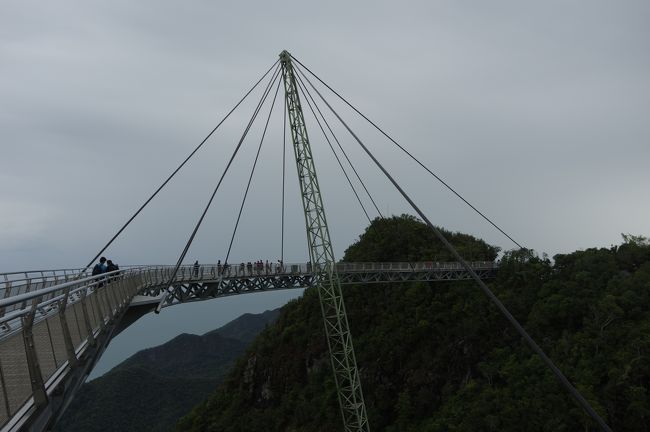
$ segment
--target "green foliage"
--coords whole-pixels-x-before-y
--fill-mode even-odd
[[[424,261],[454,261],[453,257],[428,226],[422,223],[415,217],[408,215],[381,219],[375,219],[358,240],[346,250],[344,260],[352,262]],[[471,261],[494,261],[500,249],[492,246],[467,234],[450,232],[442,228],[439,228],[448,240],[453,243],[462,256]]]
[[[595,430],[593,423],[563,390],[555,378],[472,282],[440,282],[393,285],[348,286],[343,290],[371,426],[375,431],[556,431]],[[608,249],[592,249],[554,257],[554,263],[527,250],[505,252],[497,278],[489,285],[615,431],[647,431],[650,427],[650,244],[628,243]],[[316,290],[307,290],[304,296],[284,307],[276,324],[266,329],[238,362],[218,391],[179,422],[178,431],[341,431],[341,422]],[[347,249],[344,259],[354,261],[446,260],[450,258],[425,226],[411,216],[374,221],[358,241]],[[498,250],[469,235],[445,232],[450,240],[474,260],[494,259]]]

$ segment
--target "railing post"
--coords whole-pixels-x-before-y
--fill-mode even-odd
[[[139,275],[136,275],[132,274],[127,277],[125,275],[124,279],[126,288],[129,295],[130,296],[132,296],[136,294],[136,287],[139,285],[137,281],[139,280]]]
[[[66,314],[65,314],[68,301],[69,294],[70,288],[67,288],[63,299],[59,301],[59,317],[62,330],[65,347],[69,366],[72,368],[76,367],[78,363],[68,324]]]
[[[93,332],[92,325],[91,325],[86,303],[87,293],[85,289],[82,292],[80,300],[84,322],[88,335],[88,340],[90,345],[95,346],[95,338]]]
[[[9,277],[5,274],[4,276],[5,284],[4,298],[8,298],[11,294],[12,283],[11,282],[8,278]],[[4,317],[6,309],[7,308],[4,307],[0,308],[0,317]]]
[[[106,286],[102,286],[104,287],[98,287],[97,290],[97,294],[99,295],[98,299],[103,299],[104,303],[104,306],[106,306],[106,316],[110,322],[113,318],[113,307],[111,306],[111,302],[109,298],[108,297],[108,292],[106,292]]]
[[[47,405],[48,401],[43,379],[38,360],[33,335],[33,324],[37,306],[41,300],[41,297],[33,299],[31,310],[27,315],[22,317],[22,323],[23,337],[28,369],[30,378],[33,399],[36,406],[41,407]]]
[[[113,311],[113,315],[114,317],[121,308],[122,302],[121,303],[119,297],[116,292],[114,288],[110,286],[107,282],[104,288],[108,294],[110,300],[112,298],[113,302],[115,305],[115,310]]]
[[[31,278],[29,278],[28,273],[25,273],[26,284],[25,285],[25,293],[26,293],[30,292],[31,288]],[[25,309],[27,305],[27,301],[23,301],[20,307],[21,309]]]
[[[101,303],[101,298],[99,294],[97,286],[95,286],[93,290],[93,295],[94,301],[91,300],[91,303],[94,303],[97,314],[99,318],[99,323],[100,329],[105,327],[106,322],[105,320],[105,316]]]
[[[117,306],[117,302],[115,302],[115,297],[111,295],[111,289],[110,291],[108,285],[103,285],[102,290],[105,294],[106,301],[109,307],[109,314],[110,316],[109,318],[112,322],[114,315],[115,317]],[[115,303],[115,307],[111,306]]]
[[[1,361],[0,363],[0,385],[2,388],[4,404],[4,408],[7,418],[11,418],[11,412],[9,402],[9,398],[6,385],[6,382],[4,378],[4,373],[3,371]]]
[[[126,279],[122,275],[118,275],[117,278],[116,282],[118,286],[118,289],[122,298],[121,303],[123,308],[126,308],[128,306],[127,302],[131,296],[130,291],[128,288]]]
[[[122,307],[126,307],[126,303],[129,296],[128,290],[126,286],[125,285],[125,278],[118,274],[113,282],[116,283],[118,287],[118,290],[122,299],[121,301]]]

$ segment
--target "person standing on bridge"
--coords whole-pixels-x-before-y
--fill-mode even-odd
[[[193,266],[194,274],[195,277],[198,277],[199,271],[199,265],[198,260],[196,260]]]
[[[113,261],[109,259],[106,263],[106,268],[105,272],[110,272],[119,270],[119,266],[117,264],[113,263]]]
[[[113,261],[109,259],[106,263],[107,264],[106,271],[107,272],[113,272],[119,270],[119,266],[117,264],[113,263]],[[109,277],[109,282],[115,280],[117,275],[117,274],[114,275]]]
[[[93,276],[104,273],[107,271],[107,266],[106,261],[107,261],[105,257],[101,257],[98,263],[93,267],[92,274]]]
[[[107,268],[106,259],[105,257],[101,257],[99,263],[97,263],[93,268],[92,273],[93,277],[104,273],[107,272]],[[97,288],[100,288],[105,285],[104,278],[98,278],[96,279],[97,283]]]

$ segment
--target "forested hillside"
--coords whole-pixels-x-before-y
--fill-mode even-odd
[[[83,385],[55,430],[63,432],[103,432],[108,431],[125,432],[154,431],[161,432],[173,430],[178,419],[212,392],[230,368],[234,360],[243,353],[253,337],[278,316],[278,309],[258,314],[246,314],[215,330],[203,335],[182,334],[163,345],[140,351],[101,377]]]
[[[441,282],[394,285],[347,286],[343,289],[371,427],[375,431],[586,431],[595,429],[589,419],[565,392],[546,368],[472,282]],[[554,256],[553,261],[525,250],[504,254],[498,276],[489,285],[615,431],[648,431],[650,425],[650,246],[644,238],[626,236],[623,245]],[[284,307],[275,325],[266,329],[254,342],[215,393],[178,423],[178,431],[341,431],[341,422],[316,290],[307,290],[302,298]],[[447,260],[449,255],[423,224],[409,216],[374,221],[358,241],[347,249],[344,259],[354,261]],[[470,260],[494,259],[498,250],[469,235],[445,233]]]

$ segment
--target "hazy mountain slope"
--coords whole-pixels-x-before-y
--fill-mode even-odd
[[[113,369],[117,370],[138,367],[150,370],[157,375],[173,377],[219,378],[227,370],[234,355],[239,355],[246,347],[249,342],[225,337],[213,332],[201,336],[188,334],[182,334],[162,345],[140,351]]]
[[[169,431],[175,423],[192,405],[202,400],[218,384],[218,378],[202,379],[182,377],[177,378],[159,375],[141,367],[131,367],[111,371],[87,384],[81,390],[57,427],[61,431]]]
[[[58,431],[72,432],[79,431],[89,432],[96,431],[172,431],[177,419],[206,397],[216,386],[231,366],[234,359],[243,353],[251,338],[277,317],[278,310],[255,314],[246,314],[217,329],[202,336],[182,334],[160,346],[138,352],[101,377],[83,385],[57,427]]]
[[[246,342],[252,342],[266,325],[275,321],[280,313],[279,309],[267,311],[260,314],[245,314],[237,319],[230,322],[221,327],[206,334],[206,336],[217,333],[224,337],[235,339]]]

